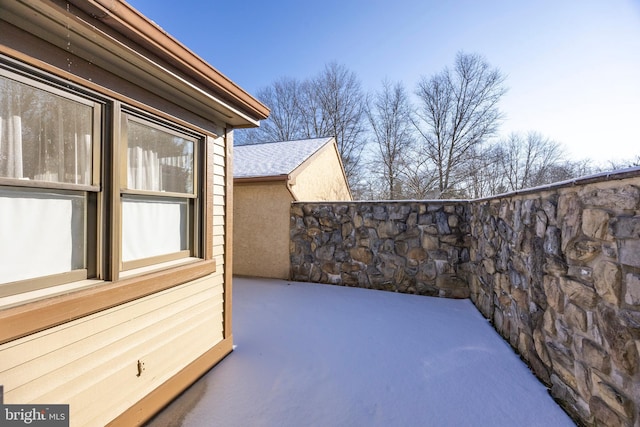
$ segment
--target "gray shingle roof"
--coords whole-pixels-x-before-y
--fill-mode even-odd
[[[334,138],[329,137],[309,139],[279,142],[273,142],[238,146],[234,146],[233,174],[235,178],[262,177],[283,175],[291,173],[307,159]]]

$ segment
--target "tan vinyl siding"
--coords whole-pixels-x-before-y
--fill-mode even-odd
[[[167,290],[0,346],[0,381],[4,386],[6,403],[69,403],[72,425],[100,425],[106,423],[175,374],[190,362],[222,340],[222,309],[223,297],[222,274],[218,271],[212,275]],[[144,371],[137,377],[137,360],[144,364]]]
[[[226,227],[225,220],[226,210],[225,205],[226,186],[225,165],[226,159],[225,142],[225,138],[217,138],[213,150],[213,197],[213,243],[212,241],[213,249],[212,254],[217,266],[217,272],[222,274],[224,265],[225,243],[225,233]]]

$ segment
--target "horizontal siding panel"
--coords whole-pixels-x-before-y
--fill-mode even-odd
[[[214,206],[212,210],[213,211],[214,221],[216,221],[216,218],[219,217],[224,217],[225,215],[225,207],[223,206]]]
[[[204,319],[204,313],[199,317],[205,320],[198,323],[195,321],[190,324],[184,323],[182,328],[174,328],[166,334],[172,338],[177,338],[158,343],[152,350],[147,352],[141,359],[145,364],[143,373],[138,378],[136,364],[137,360],[134,356],[128,361],[130,366],[125,365],[83,393],[97,397],[105,395],[105,391],[114,390],[119,390],[117,394],[105,402],[101,415],[97,415],[89,406],[82,406],[76,415],[82,425],[103,425],[113,419],[115,415],[121,413],[150,392],[177,373],[184,367],[222,340],[222,318],[219,306],[212,318]],[[137,350],[144,351],[155,343],[149,341],[139,346]],[[215,334],[212,322],[220,324],[220,332]]]
[[[221,155],[214,154],[214,165],[225,166],[225,157]]]
[[[3,345],[0,349],[0,381],[5,387],[5,402],[10,403],[71,403],[71,417],[73,425],[100,425],[127,408],[209,349],[222,340],[223,296],[223,275],[217,271],[212,275],[112,309]],[[136,361],[141,358],[147,361],[143,375],[136,378]]]
[[[217,272],[215,273],[220,275],[221,280],[223,280],[224,272],[224,267],[221,266]]]
[[[120,400],[114,402],[106,408],[105,414],[117,414],[123,412],[131,406],[131,403],[140,400],[140,396],[126,391],[122,393]],[[199,329],[194,331],[188,336],[189,340],[182,343],[172,343],[162,348],[158,349],[157,354],[162,354],[167,355],[166,358],[170,358],[170,356],[178,346],[186,349],[189,345],[193,345],[204,332],[205,334],[205,329]],[[80,415],[83,420],[83,424],[88,425],[103,425],[112,420],[114,418],[110,415],[101,417],[96,417],[96,415],[90,412],[86,416],[86,423],[84,422],[85,416],[84,411]],[[103,383],[95,391],[96,396],[103,394],[105,390],[113,389],[114,385],[107,383]],[[157,378],[158,385],[171,377],[169,375],[165,378]],[[122,372],[119,374],[131,376],[130,372]],[[146,363],[158,363],[154,360],[150,360]],[[141,377],[145,376],[143,372]]]
[[[129,339],[140,334],[144,335],[152,328],[159,324],[171,323],[178,317],[190,312],[199,304],[205,304],[210,311],[213,306],[218,306],[222,301],[222,294],[221,289],[211,289],[206,292],[201,292],[193,295],[186,299],[182,298],[175,303],[169,305],[165,303],[155,308],[151,305],[143,308],[133,307],[129,310],[121,310],[108,318],[96,319],[96,328],[107,325],[113,325],[98,333],[92,334],[88,333],[87,338],[76,341],[66,346],[49,351],[43,355],[16,366],[0,375],[4,384],[6,393],[23,393],[15,402],[28,402],[25,398],[31,396],[28,391],[20,391],[34,382],[44,380],[51,375],[55,375],[50,383],[55,385],[56,372],[69,369],[77,373],[82,371],[83,361],[93,365],[97,362],[96,350],[101,351],[111,345],[119,345],[121,351],[125,350],[123,338]],[[129,321],[121,322],[119,316],[132,317],[131,310],[138,312],[142,309],[147,311],[142,315],[133,318]],[[67,330],[56,334],[64,341],[64,334],[72,334],[77,337],[83,331]],[[29,347],[33,348],[33,344],[39,344],[39,348],[45,348],[43,343],[38,340],[34,340]],[[72,375],[72,373],[63,373],[62,376]],[[13,384],[22,384],[14,389]],[[22,351],[22,346],[17,348]],[[87,369],[93,369],[89,365]]]
[[[211,299],[201,294],[196,294],[189,305],[185,305],[182,310],[175,311],[167,304],[166,311],[170,311],[169,315],[160,314],[164,309],[159,309],[143,315],[142,321],[134,321],[114,326],[108,331],[110,342],[102,343],[94,339],[81,340],[68,352],[68,346],[49,353],[45,356],[34,360],[30,363],[18,366],[14,369],[7,372],[5,387],[8,396],[12,396],[16,402],[35,402],[42,393],[46,393],[46,387],[60,383],[59,378],[69,378],[79,375],[85,370],[89,371],[93,370],[96,364],[104,358],[108,364],[110,355],[103,350],[115,345],[119,352],[124,352],[130,347],[142,336],[147,335],[159,325],[164,325],[163,328],[167,328],[180,317],[194,310],[200,300],[204,298],[202,310],[211,310],[213,306],[221,305],[221,294],[216,291],[216,300]],[[84,355],[79,358],[76,353],[73,360],[68,360],[68,353],[79,352]],[[9,388],[16,379],[23,384],[13,390]],[[36,376],[30,370],[39,371],[45,369]],[[63,387],[72,387],[67,382]],[[34,385],[38,390],[30,391]],[[134,328],[147,325],[139,330]]]
[[[226,201],[224,196],[220,195],[215,195],[214,193],[213,200],[214,204],[221,205],[225,205]]]
[[[216,267],[224,264],[224,245],[217,245],[213,247],[213,257],[216,261]],[[223,259],[218,259],[221,257]]]
[[[225,193],[225,188],[224,186],[214,185],[213,188],[213,194],[215,195],[219,195],[224,196],[226,192]]]
[[[225,169],[223,166],[219,165],[214,165],[213,168],[213,173],[214,175],[225,176]]]
[[[219,175],[214,175],[213,178],[213,184],[216,185],[222,185],[222,186],[226,185],[226,181],[224,177]]]
[[[216,235],[214,235],[212,241],[213,239],[213,245],[224,245],[225,241],[224,236]]]
[[[225,224],[224,217],[216,216],[218,217],[214,217],[213,222],[212,222],[214,226],[221,225],[221,226],[225,226]]]
[[[128,328],[142,329],[157,320],[150,314],[160,309],[170,310],[166,313],[171,316],[172,310],[176,311],[188,306],[192,302],[183,300],[212,287],[217,288],[221,285],[213,283],[208,275],[207,277],[176,287],[168,289],[140,300],[135,301],[67,323],[52,329],[46,330],[0,346],[0,378],[4,378],[4,372],[16,366],[24,366],[28,361],[37,359],[48,353],[64,348],[68,351],[73,350],[73,344],[81,341],[86,342],[106,342],[107,336],[100,333],[110,334],[112,328],[123,323],[128,323]],[[137,318],[137,323],[132,322],[131,311],[149,314]],[[167,298],[176,303],[167,308]],[[215,289],[220,294],[222,289]]]
[[[26,385],[14,391],[14,395],[22,395],[20,401],[25,402],[25,396],[36,396],[28,402],[39,402],[44,403],[58,401],[71,403],[76,402],[85,405],[92,405],[85,392],[123,368],[130,372],[132,378],[136,378],[136,361],[146,355],[148,351],[156,346],[156,342],[164,342],[168,340],[174,340],[182,334],[185,325],[179,318],[168,318],[145,330],[128,335],[125,334],[122,340],[101,348],[87,356],[37,379]],[[210,325],[211,317],[207,316],[207,312],[211,307],[194,307],[194,316],[184,316],[185,321],[198,321],[201,316],[211,329],[215,329]],[[189,358],[194,359],[193,354],[186,354]]]
[[[222,276],[224,273],[224,266],[221,265],[219,271]]]
[[[215,224],[214,222],[213,231],[213,235],[216,236],[224,236],[225,234],[225,228],[223,224]]]
[[[215,144],[213,151],[214,154],[217,155],[225,157],[226,155],[226,150],[223,142],[225,142],[220,140],[216,142],[221,142],[217,144]]]

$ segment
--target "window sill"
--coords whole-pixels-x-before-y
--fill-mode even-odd
[[[146,274],[182,265],[189,264],[196,262],[203,261],[199,258],[190,257],[186,258],[182,258],[137,268],[119,272],[120,280],[126,279],[143,274]]]
[[[126,277],[114,282],[107,282],[96,280],[87,280],[71,283],[0,299],[0,344],[104,310],[117,306],[208,275],[216,271],[215,260],[200,260],[187,259],[176,265],[170,265],[154,266],[153,271],[130,271]]]
[[[103,280],[89,279],[76,281],[48,287],[12,295],[5,296],[0,298],[0,310],[3,310],[27,303],[31,303],[40,300],[54,297],[85,289],[105,283]]]

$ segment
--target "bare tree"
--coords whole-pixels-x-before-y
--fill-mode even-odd
[[[560,173],[560,165],[565,161],[565,154],[560,144],[544,136],[538,132],[531,131],[525,137],[518,133],[512,133],[498,144],[504,149],[500,160],[502,164],[502,169],[506,182],[508,191],[512,191],[541,185],[571,177],[564,177],[571,172]]]
[[[482,144],[473,148],[468,165],[467,172],[461,186],[465,189],[466,197],[473,198],[480,198],[502,193],[507,192],[503,167],[504,148],[499,144]]]
[[[540,185],[568,180],[598,172],[596,168],[593,165],[593,161],[588,159],[577,161],[570,161],[565,158],[551,165],[546,172],[544,181],[534,185]]]
[[[562,145],[544,136],[538,132],[532,132],[525,135],[518,133],[512,133],[508,137],[493,143],[479,145],[472,150],[474,154],[468,164],[468,172],[465,180],[459,185],[466,190],[466,197],[477,198],[534,187],[579,177],[594,172],[590,160],[574,161],[568,160],[563,149]]]
[[[236,144],[240,145],[261,142],[286,141],[298,139],[304,137],[299,100],[301,89],[301,83],[293,78],[283,77],[272,84],[258,91],[256,96],[259,100],[270,108],[270,114],[267,120],[262,121],[259,128],[249,129],[237,132]]]
[[[385,79],[382,84],[382,89],[367,99],[366,108],[366,115],[368,119],[374,143],[374,161],[378,167],[372,168],[373,173],[380,176],[384,183],[385,193],[382,197],[393,200],[400,198],[402,194],[402,183],[401,178],[403,170],[406,165],[408,152],[413,144],[413,137],[411,124],[409,100],[404,86],[400,83],[393,85]]]
[[[289,140],[330,136],[335,137],[348,180],[352,183],[358,179],[360,157],[366,141],[363,137],[364,127],[364,97],[358,77],[341,64],[330,63],[315,78],[299,81],[289,78],[283,78],[256,93],[258,98],[271,109],[270,118],[262,123],[259,129],[241,130],[236,134],[236,144],[241,145],[247,143]]]
[[[300,83],[296,79],[290,78],[281,78],[268,87],[259,92],[257,96],[264,103],[269,106],[270,110],[269,120],[267,120],[262,128],[265,136],[264,140],[275,141],[285,141],[299,139],[303,134],[300,117],[300,108],[298,100],[300,87]]]
[[[438,172],[438,188],[440,197],[450,196],[455,193],[456,178],[462,179],[464,169],[469,159],[470,150],[496,133],[501,116],[498,106],[498,102],[506,92],[503,76],[498,69],[492,68],[480,55],[457,53],[453,70],[447,69],[429,78],[421,78],[416,93],[419,99],[419,107],[417,111],[417,119],[414,123],[421,136],[427,153]]]
[[[336,138],[336,142],[345,168],[345,172],[350,183],[354,180],[358,172],[360,158],[366,142],[363,137],[364,125],[364,97],[360,82],[355,73],[348,70],[345,66],[334,62],[326,65],[323,71],[315,78],[309,81],[304,85],[300,104],[306,137],[332,136]]]
[[[413,199],[430,199],[439,197],[439,191],[437,190],[438,176],[436,169],[432,167],[430,160],[422,151],[416,149],[412,154],[402,171],[402,180],[404,184],[404,193],[405,197]]]
[[[611,170],[622,169],[640,166],[640,155],[636,155],[635,158],[631,159],[619,160],[620,159],[614,160],[609,160],[606,164],[606,166],[600,169],[607,170]]]

